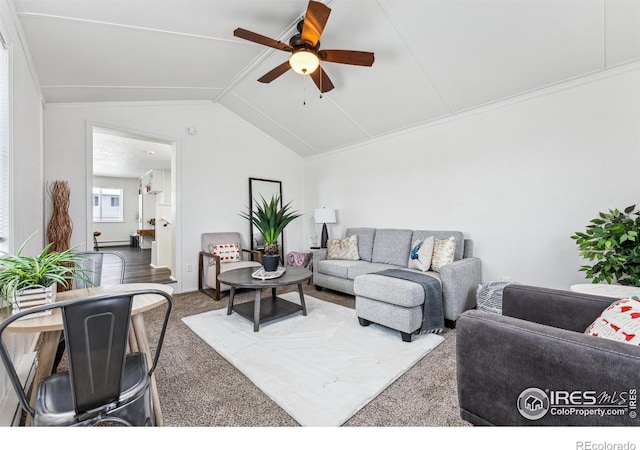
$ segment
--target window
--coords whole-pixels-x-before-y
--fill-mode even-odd
[[[9,53],[2,36],[0,33],[0,251],[9,251],[10,223],[10,208],[11,202],[10,185],[11,187],[10,178],[11,174],[10,167],[10,120],[9,116],[10,112],[9,89]]]
[[[123,221],[123,209],[122,205],[123,195],[123,189],[113,188],[99,188],[93,187],[93,218],[94,222],[112,222]]]

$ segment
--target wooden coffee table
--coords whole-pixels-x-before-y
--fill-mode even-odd
[[[303,268],[287,266],[286,271],[283,275],[277,278],[264,280],[253,278],[252,273],[256,271],[256,267],[243,268],[230,270],[219,274],[218,279],[221,283],[226,284],[231,287],[227,311],[227,315],[231,315],[233,311],[253,322],[254,326],[254,332],[258,332],[260,323],[273,320],[301,311],[303,315],[307,315],[306,307],[303,293],[302,284],[312,277],[312,271]],[[276,288],[297,284],[301,304],[299,305],[276,296]],[[234,305],[234,299],[237,288],[255,289],[255,301]],[[263,299],[260,292],[265,288],[271,288],[271,296]]]

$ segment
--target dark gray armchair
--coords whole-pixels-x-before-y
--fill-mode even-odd
[[[614,299],[567,291],[515,284],[504,288],[502,315],[473,309],[462,314],[457,321],[457,375],[459,404],[462,418],[475,425],[604,426],[640,425],[638,398],[640,387],[640,347],[584,334],[587,328]]]

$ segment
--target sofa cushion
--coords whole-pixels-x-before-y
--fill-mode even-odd
[[[363,227],[359,228],[347,228],[345,235],[347,237],[354,235],[358,235],[358,250],[360,259],[371,262],[372,258],[373,246],[376,229],[374,228],[366,228]]]
[[[430,270],[433,253],[435,240],[432,236],[422,240],[416,240],[413,242],[408,263],[408,268],[413,269],[417,269],[421,271],[426,271]]]
[[[395,265],[398,266],[407,267],[409,255],[411,247],[412,230],[396,229],[377,229],[375,234],[372,257],[372,262]]]
[[[402,267],[379,263],[371,263],[362,261],[362,264],[353,265],[348,268],[347,275],[348,279],[354,280],[358,276],[374,272],[390,269],[397,269]]]
[[[322,260],[314,264],[317,266],[318,273],[335,277],[347,279],[348,275],[348,269],[355,264],[367,264],[361,261],[337,260]]]
[[[327,259],[334,260],[360,260],[358,249],[358,235],[353,235],[343,239],[331,239],[327,241]]]
[[[359,276],[354,280],[354,291],[357,296],[364,297],[384,302],[406,307],[412,307],[424,304],[424,289],[420,284],[401,279],[378,275],[372,273]],[[428,275],[433,275],[429,272]]]
[[[640,345],[640,299],[633,297],[618,300],[614,302],[603,311],[600,315],[587,329],[585,333],[589,335],[631,344],[636,346]]]
[[[454,237],[456,242],[454,256],[454,261],[461,260],[464,256],[464,248],[465,244],[464,239],[464,233],[457,231],[441,231],[421,230],[417,230],[413,232],[412,242],[419,239],[424,239],[432,236],[436,239],[441,240],[445,240],[450,237]]]

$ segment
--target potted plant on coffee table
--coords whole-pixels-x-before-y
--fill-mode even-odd
[[[268,201],[261,196],[261,201],[255,200],[256,207],[254,211],[245,212],[241,212],[240,215],[253,223],[265,239],[264,254],[262,258],[264,270],[270,272],[277,270],[280,258],[278,241],[282,232],[287,225],[302,214],[295,211],[290,211],[290,202],[281,207],[281,201],[280,196],[275,195]]]
[[[23,309],[55,301],[58,283],[65,288],[69,288],[72,280],[90,281],[83,275],[89,270],[78,267],[78,263],[85,257],[71,249],[59,252],[50,251],[52,244],[47,245],[37,256],[25,256],[21,253],[33,235],[23,243],[15,254],[0,252],[0,304],[4,303],[7,308],[11,307],[14,314]]]

